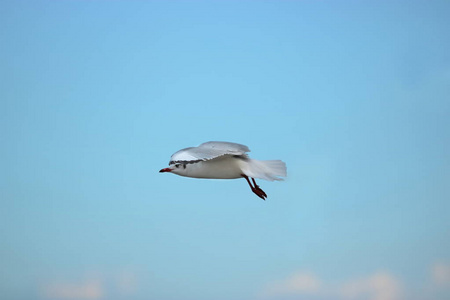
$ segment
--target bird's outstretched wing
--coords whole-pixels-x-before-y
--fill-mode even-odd
[[[217,158],[218,157],[226,155],[233,155],[242,156],[246,157],[246,152],[251,152],[247,146],[235,143],[227,142],[220,142],[212,141],[201,144],[197,147],[191,147],[180,150],[173,154],[169,163],[169,165],[179,163],[195,163],[201,161],[205,161]]]

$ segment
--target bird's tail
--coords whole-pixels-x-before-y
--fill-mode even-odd
[[[257,178],[266,180],[270,181],[279,180],[284,180],[279,177],[287,177],[287,172],[286,165],[283,161],[279,160],[268,160],[262,161],[260,160],[248,159],[242,167],[242,171],[249,177]]]

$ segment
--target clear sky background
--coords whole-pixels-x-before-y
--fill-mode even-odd
[[[0,4],[0,294],[3,299],[50,299],[267,300],[282,299],[449,300],[450,294],[450,1],[19,1],[2,0]],[[288,165],[288,178],[282,182],[258,182],[269,196],[264,202],[251,192],[245,180],[199,180],[158,173],[176,150],[211,140],[238,142],[250,146],[252,159],[283,159]]]

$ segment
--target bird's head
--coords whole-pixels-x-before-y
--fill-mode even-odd
[[[168,168],[164,168],[159,171],[160,173],[169,172],[179,175],[182,175],[186,173],[186,164],[183,164],[178,163],[174,164],[170,164]]]

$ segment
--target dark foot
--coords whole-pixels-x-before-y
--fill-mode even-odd
[[[252,178],[253,186],[254,184],[254,189],[258,191],[257,192],[253,191],[253,192],[259,196],[259,193],[261,193],[264,198],[263,199],[267,198],[267,196],[265,192],[257,185],[255,180],[256,179]]]
[[[253,193],[254,193],[259,197],[264,200],[268,197],[267,196],[265,192],[257,185],[254,178],[251,178],[253,182],[253,186],[251,183],[247,175],[242,174],[242,177],[244,177],[248,183]]]
[[[257,184],[255,188],[252,188],[252,191],[259,197],[264,200],[266,200],[264,199],[268,197],[267,196],[265,192],[264,192]]]

